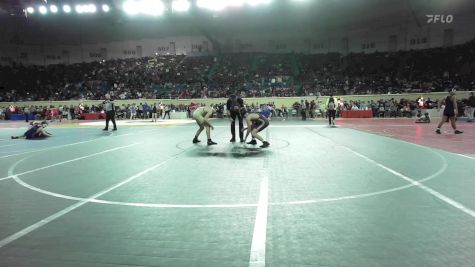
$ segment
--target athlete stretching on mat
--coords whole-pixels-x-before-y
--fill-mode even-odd
[[[253,113],[247,114],[245,109],[243,108],[241,112],[242,116],[246,119],[247,128],[242,129],[244,130],[248,129],[244,140],[246,140],[250,133],[252,136],[252,140],[246,144],[256,145],[257,143],[255,139],[257,139],[263,143],[260,147],[263,148],[269,147],[270,143],[264,140],[258,133],[260,132],[269,126],[269,121],[267,117],[270,115],[270,112]]]
[[[48,124],[46,121],[42,121],[44,122],[34,122],[30,123],[31,126],[23,135],[19,136],[11,136],[12,139],[38,139],[51,136],[53,135],[51,134],[45,130],[45,129]]]
[[[449,91],[449,96],[446,97],[445,102],[445,108],[443,112],[443,117],[436,130],[436,134],[441,134],[440,127],[446,122],[450,121],[455,134],[459,134],[463,133],[463,132],[456,129],[456,124],[455,122],[457,113],[457,103],[455,97],[455,92],[456,92],[455,88],[454,88]]]
[[[198,130],[193,140],[194,145],[195,144],[199,142],[198,138],[202,131],[206,128],[207,142],[208,145],[215,145],[218,143],[212,142],[210,134],[210,130],[214,130],[214,127],[210,124],[209,120],[212,116],[215,111],[212,107],[198,107],[193,113],[193,117],[196,121],[200,128]]]

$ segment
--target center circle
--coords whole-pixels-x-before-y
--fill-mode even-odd
[[[71,196],[53,192],[36,187],[20,179],[18,175],[14,173],[17,166],[22,162],[33,157],[34,155],[30,156],[18,161],[9,168],[8,174],[15,182],[24,187],[42,194],[64,199],[87,202],[101,204],[138,207],[153,208],[233,208],[258,207],[257,203],[224,204],[207,204],[203,205],[195,204],[179,204],[157,203],[122,202],[120,201],[111,201],[93,198],[84,198]],[[312,204],[324,202],[331,202],[345,200],[362,198],[380,195],[403,190],[415,186],[414,184],[408,183],[408,184],[392,188],[366,193],[337,197],[303,200],[279,202],[270,202],[269,205],[274,206],[299,205]],[[435,151],[427,149],[439,157],[443,162],[442,167],[436,172],[417,181],[421,183],[428,181],[438,176],[445,171],[448,165],[445,158]],[[282,139],[280,149],[290,145],[290,143]],[[178,145],[186,141],[177,144],[177,147],[184,150],[188,150]]]
[[[207,146],[206,141],[202,141],[198,144],[194,144],[189,140],[183,141],[176,144],[176,148],[183,150],[187,150],[194,146],[194,147],[199,148],[219,149],[226,150],[238,149],[239,150],[255,151],[259,150],[266,151],[278,150],[283,149],[290,146],[290,143],[286,140],[278,138],[272,138],[270,141],[271,143],[269,147],[262,149],[257,145],[250,145],[245,143],[235,142],[233,143],[226,139],[220,137],[218,144],[219,145]],[[223,148],[220,148],[223,144],[227,145]],[[215,140],[217,139],[212,139]]]

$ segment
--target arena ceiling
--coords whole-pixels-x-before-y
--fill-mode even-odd
[[[207,33],[212,35],[229,36],[240,33],[282,33],[323,34],[335,31],[346,31],[378,25],[400,24],[405,18],[425,20],[425,14],[469,13],[475,15],[474,0],[313,0],[273,0],[270,4],[254,7],[233,8],[218,12],[212,12],[194,7],[186,14],[173,14],[169,12],[157,18],[136,16],[132,17],[125,15],[121,8],[124,0],[92,0],[88,1],[48,0],[48,4],[55,3],[59,4],[84,2],[100,4],[106,3],[111,5],[111,12],[107,14],[85,15],[50,15],[42,16],[38,14],[25,16],[23,9],[30,5],[41,4],[46,0],[1,0],[0,5],[0,34],[11,37],[3,42],[11,42],[52,44],[71,44],[80,42],[89,43],[164,37],[172,35],[190,35]]]

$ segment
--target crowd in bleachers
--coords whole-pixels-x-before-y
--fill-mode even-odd
[[[420,97],[416,99],[401,99],[397,102],[394,98],[385,100],[372,101],[349,100],[336,98],[336,105],[337,117],[343,110],[371,110],[374,117],[415,117],[421,110],[430,109],[438,109],[439,111],[443,109],[443,101],[433,100]],[[89,113],[103,113],[103,108],[102,104],[93,105],[83,104],[75,105],[41,106],[33,105],[29,106],[25,105],[0,105],[0,120],[9,119],[14,114],[25,115],[31,119],[39,120],[84,119],[82,115]],[[245,104],[249,111],[259,111],[262,109],[271,109],[274,116],[285,118],[290,116],[293,117],[311,118],[322,117],[326,115],[327,107],[326,99],[317,98],[311,101],[305,100],[297,101],[291,106],[277,106],[273,103],[259,103],[251,101],[246,101]],[[117,119],[151,119],[153,107],[155,105],[159,118],[166,118],[167,112],[187,112],[187,117],[191,118],[191,106],[195,104],[205,106],[201,103],[172,105],[166,105],[159,101],[149,103],[143,102],[128,104],[118,104],[115,106]],[[475,100],[473,96],[468,99],[458,99],[458,115],[470,116],[466,113],[475,107]],[[224,103],[212,105],[217,109],[217,117],[223,117],[225,114],[225,107]]]
[[[444,48],[435,48],[422,50],[400,51],[395,53],[379,52],[368,54],[351,54],[344,56],[334,53],[319,55],[301,56],[299,61],[302,65],[299,78],[304,87],[303,93],[307,95],[316,94],[328,95],[330,93],[351,95],[414,92],[424,92],[443,91],[456,85],[466,90],[473,90],[475,86],[475,40],[465,44]]]
[[[56,120],[69,119],[67,120],[82,119],[82,114],[95,113],[104,113],[104,108],[102,104],[93,105],[83,104],[82,103],[78,105],[50,105],[46,106],[30,105],[13,105],[13,104],[6,106],[0,104],[0,119],[9,119],[14,114],[26,115],[32,119],[37,120]],[[149,103],[143,102],[138,103],[115,105],[116,116],[120,119],[146,119],[151,118],[152,108],[155,104],[159,117],[163,117],[167,112],[190,112],[190,105],[178,104],[180,105],[166,105],[160,102]],[[218,108],[224,106],[224,104],[220,104],[215,106]]]
[[[451,47],[411,51],[364,53],[353,53],[346,55],[335,53],[313,55],[293,54],[264,54],[260,53],[238,54],[229,54],[197,57],[189,56],[163,55],[133,59],[103,60],[99,62],[66,65],[26,66],[15,64],[8,66],[0,66],[0,102],[14,102],[32,100],[100,100],[106,92],[111,92],[116,99],[168,99],[217,98],[226,97],[230,91],[236,91],[243,97],[268,97],[291,96],[375,94],[442,91],[457,85],[464,90],[473,90],[475,86],[475,40],[464,44]]]

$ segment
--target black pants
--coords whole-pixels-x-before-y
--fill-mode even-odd
[[[239,134],[240,140],[243,140],[243,130],[242,132],[243,126],[243,120],[242,116],[240,116],[239,112],[237,112],[231,111],[230,115],[233,120],[231,123],[231,130],[232,138],[235,139],[235,124],[236,118],[238,119],[239,123]]]
[[[329,125],[333,124],[332,123],[332,119],[334,122],[336,114],[336,110],[328,110],[328,113]]]
[[[307,114],[306,115],[306,110],[304,109],[301,110],[302,120],[306,120]]]
[[[170,118],[170,110],[166,111],[165,111],[162,119],[166,119],[164,118],[168,115],[169,120]]]
[[[109,125],[109,121],[112,121],[114,128],[115,131],[117,129],[115,119],[115,111],[107,111],[106,114],[106,125],[105,129],[107,130]]]

